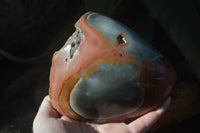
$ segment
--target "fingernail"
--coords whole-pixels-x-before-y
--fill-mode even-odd
[[[167,98],[167,99],[159,108],[156,112],[161,113],[165,111],[163,110],[167,110],[165,109],[170,105],[171,101],[171,97]]]

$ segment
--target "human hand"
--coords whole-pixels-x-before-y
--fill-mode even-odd
[[[134,121],[128,124],[123,123],[125,122],[116,123],[96,124],[88,123],[84,122],[76,121],[64,116],[60,116],[58,112],[56,110],[55,111],[51,105],[49,96],[46,96],[43,101],[35,118],[33,124],[33,132],[36,133],[141,133],[147,131],[163,114],[169,105],[171,101],[171,98],[168,98],[159,108],[154,111],[152,111],[140,117]]]

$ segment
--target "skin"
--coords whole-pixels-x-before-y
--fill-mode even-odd
[[[156,122],[164,113],[169,105],[171,101],[170,97],[159,107],[155,110],[148,113],[140,117],[134,121],[128,124],[126,124],[123,122],[115,123],[95,124],[88,123],[84,122],[76,121],[64,116],[60,116],[60,114],[52,107],[49,96],[46,96],[43,101],[33,122],[33,132],[36,133],[142,133],[146,131],[152,127]]]

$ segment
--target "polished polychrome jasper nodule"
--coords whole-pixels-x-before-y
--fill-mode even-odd
[[[158,107],[168,96],[175,83],[176,75],[172,65],[155,49],[141,38],[134,32],[125,26],[108,17],[95,13],[90,12],[83,15],[78,21],[75,26],[76,30],[61,49],[53,55],[50,79],[50,94],[51,102],[54,108],[63,115],[77,120],[98,123],[110,122],[115,121],[120,121],[125,119],[139,116],[152,110]]]

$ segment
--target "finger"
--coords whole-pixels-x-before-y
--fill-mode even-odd
[[[135,133],[140,133],[145,131],[151,127],[163,114],[165,110],[166,110],[169,105],[171,101],[171,100],[170,96],[157,110],[150,112],[139,118],[132,122],[128,125],[131,131],[133,131]]]
[[[46,96],[43,100],[39,109],[36,117],[39,116],[40,117],[44,117],[48,118],[51,117],[55,118],[59,117],[59,113],[53,108],[50,102],[50,100],[49,96]]]
[[[90,124],[97,132],[102,133],[130,133],[130,130],[128,129],[126,124],[124,123],[113,123],[99,124],[91,124],[90,122]]]
[[[73,122],[75,123],[78,122],[68,117],[64,116],[62,116],[61,119],[68,122]]]

